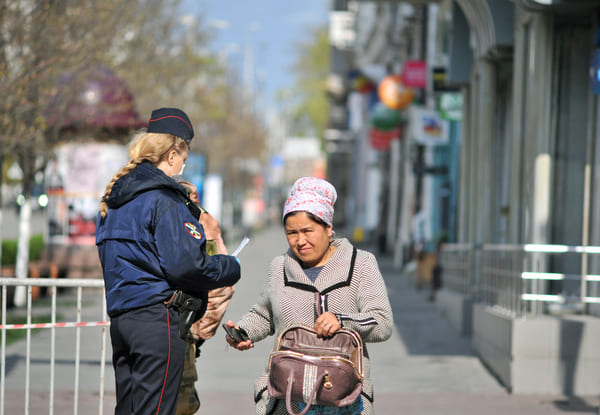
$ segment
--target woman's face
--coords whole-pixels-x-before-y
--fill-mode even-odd
[[[166,159],[164,163],[160,163],[159,167],[170,177],[180,174],[182,174],[183,168],[188,155],[188,151],[183,151],[179,152],[173,149],[167,154]]]
[[[330,258],[330,241],[333,235],[332,227],[321,224],[313,220],[304,212],[299,212],[287,216],[284,224],[287,240],[290,247],[294,253],[303,263],[307,267],[324,266]]]

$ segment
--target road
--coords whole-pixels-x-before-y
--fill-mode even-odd
[[[1,229],[0,239],[16,239],[18,235],[19,217],[17,211],[14,207],[9,207],[5,206],[4,208],[0,209],[1,215],[2,213],[0,230]],[[36,210],[32,212],[30,225],[31,227],[31,235],[40,234],[45,234],[47,227],[46,219],[44,210]]]
[[[459,415],[479,414],[494,415],[516,414],[533,415],[598,414],[598,398],[567,398],[559,396],[517,396],[508,393],[488,371],[473,352],[468,338],[461,337],[436,311],[435,304],[427,301],[425,292],[414,290],[409,277],[393,269],[390,258],[379,258],[394,313],[395,329],[391,339],[380,344],[368,344],[372,367],[372,376],[375,387],[375,409],[378,414]],[[231,348],[224,342],[224,331],[220,328],[215,337],[204,344],[197,366],[200,379],[196,385],[201,401],[200,414],[221,415],[254,413],[253,396],[253,382],[260,374],[273,345],[273,338],[260,342],[250,351],[240,352]],[[240,255],[243,275],[224,319],[238,320],[258,298],[267,266],[273,256],[284,251],[287,246],[281,228],[273,227],[251,236],[251,241]],[[88,329],[82,337],[82,359],[78,409],[81,414],[98,413],[99,357],[101,338],[99,329]],[[58,359],[56,371],[55,413],[73,413],[73,384],[74,329],[56,330]],[[32,336],[32,363],[31,367],[30,414],[48,414],[48,360],[51,338],[49,329]],[[23,413],[25,370],[25,340],[8,346],[6,414]],[[110,363],[110,345],[107,354],[109,362],[106,372],[104,414],[111,414],[114,403],[114,380]],[[84,319],[98,320],[98,292],[85,298],[86,312]],[[64,300],[64,318],[73,318],[72,312],[66,310],[69,301]]]

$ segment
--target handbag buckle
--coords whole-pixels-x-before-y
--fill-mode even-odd
[[[324,377],[324,382],[323,387],[328,390],[333,388],[333,384],[331,380],[331,378],[328,372],[326,370]]]

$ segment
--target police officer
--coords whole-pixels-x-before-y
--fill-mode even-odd
[[[176,292],[183,292],[203,300],[205,307],[208,290],[235,284],[240,279],[240,264],[232,255],[207,255],[205,227],[207,232],[218,232],[218,222],[208,214],[202,213],[202,226],[191,211],[195,206],[188,198],[185,191],[172,177],[182,172],[193,134],[192,123],[184,112],[176,108],[161,108],[153,110],[145,132],[138,133],[129,147],[129,162],[115,174],[104,193],[97,222],[96,242],[104,275],[108,313],[111,319],[110,327],[117,396],[115,414],[174,414],[184,361],[185,341],[179,335],[179,314],[174,308],[172,302]]]

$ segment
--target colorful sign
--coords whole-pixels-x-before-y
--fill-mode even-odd
[[[128,162],[128,154],[126,145],[102,143],[69,143],[58,146],[55,150],[54,156],[48,163],[45,175],[48,198],[48,236],[50,242],[89,245],[95,245],[95,227],[99,206],[99,201],[114,174]]]
[[[402,75],[402,79],[404,83],[407,87],[421,88],[425,88],[427,83],[427,66],[425,61],[407,60],[404,65]]]
[[[370,143],[373,148],[377,150],[384,151],[388,151],[392,140],[399,139],[401,132],[399,127],[392,130],[386,131],[375,128],[371,128],[369,134]]]
[[[413,107],[411,110],[410,120],[412,136],[417,143],[425,145],[448,145],[448,121],[441,118],[440,114],[436,111],[422,108],[417,108]]]
[[[458,121],[462,120],[463,110],[463,98],[462,94],[458,93],[445,93],[440,96],[439,104],[441,117],[451,121]]]

